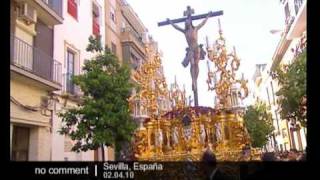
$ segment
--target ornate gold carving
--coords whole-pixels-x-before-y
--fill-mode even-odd
[[[220,105],[214,109],[207,107],[187,107],[186,100],[185,90],[181,90],[178,85],[176,79],[169,91],[162,71],[160,56],[156,53],[152,53],[147,47],[148,59],[133,75],[134,80],[140,85],[140,90],[134,93],[128,100],[132,111],[136,119],[143,124],[136,130],[133,146],[134,152],[134,157],[138,160],[171,161],[180,161],[189,159],[194,160],[200,160],[204,151],[208,148],[213,150],[219,161],[232,161],[258,159],[259,152],[255,149],[251,149],[250,156],[243,157],[243,147],[250,145],[250,140],[242,119],[243,113],[230,109],[230,93],[232,85],[239,83],[244,92],[240,98],[244,98],[248,95],[247,82],[243,77],[241,80],[236,80],[235,73],[239,68],[240,62],[234,50],[232,54],[228,54],[225,45],[225,41],[220,30],[220,38],[216,41],[218,45],[215,50],[208,49],[208,56],[211,61],[215,63],[217,70],[211,71],[209,67],[208,79],[207,83],[210,90],[215,90],[220,101]],[[231,59],[231,64],[231,68],[227,68]]]

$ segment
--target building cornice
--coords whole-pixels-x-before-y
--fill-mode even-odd
[[[275,69],[282,59],[284,55],[288,49],[289,46],[292,40],[288,40],[286,37],[286,33],[284,34],[282,34],[281,38],[277,46],[272,58],[272,62],[270,70],[272,71],[276,70]]]

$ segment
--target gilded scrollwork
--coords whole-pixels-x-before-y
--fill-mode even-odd
[[[237,55],[234,47],[233,52],[228,54],[227,52],[225,39],[222,35],[222,31],[220,27],[219,32],[219,36],[212,48],[209,45],[207,41],[207,46],[208,56],[209,60],[215,64],[216,70],[214,72],[210,70],[209,61],[208,62],[208,78],[207,82],[209,90],[215,91],[217,100],[216,108],[222,109],[226,108],[230,108],[232,105],[229,99],[233,98],[231,92],[233,88],[234,88],[236,84],[240,84],[240,88],[243,92],[239,95],[242,100],[248,96],[247,81],[243,79],[239,80],[236,79],[236,71],[239,70],[240,64],[240,60]],[[220,79],[212,81],[214,76]]]

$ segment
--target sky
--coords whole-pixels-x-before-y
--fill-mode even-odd
[[[164,72],[168,85],[174,82],[175,75],[180,88],[185,84],[187,96],[192,95],[191,82],[190,65],[184,69],[181,63],[184,58],[187,45],[184,34],[176,30],[170,25],[158,27],[157,22],[164,21],[168,18],[174,19],[183,17],[183,13],[188,5],[194,9],[195,13],[194,15],[206,13],[210,11],[216,11],[223,10],[223,15],[218,17],[209,18],[208,22],[198,31],[198,43],[206,44],[206,35],[211,43],[218,37],[218,18],[220,19],[221,25],[226,42],[227,48],[231,51],[234,45],[240,60],[240,67],[238,71],[239,77],[243,72],[245,77],[250,82],[255,71],[255,64],[266,63],[271,60],[275,49],[280,37],[280,33],[271,35],[270,30],[279,30],[283,29],[284,23],[284,15],[283,8],[279,0],[160,0],[127,0],[136,13],[148,30],[148,32],[158,44],[159,48],[162,53],[162,61]],[[199,101],[199,105],[214,107],[214,93],[208,90],[207,81],[207,57],[199,62],[198,91]],[[250,104],[252,100],[248,97],[244,104]],[[202,20],[193,21],[194,26],[198,25]],[[177,25],[184,28],[184,23],[178,23]]]

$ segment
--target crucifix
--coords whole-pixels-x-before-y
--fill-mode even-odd
[[[188,46],[186,49],[186,54],[182,64],[185,67],[187,67],[189,63],[191,64],[190,71],[192,79],[192,88],[194,95],[194,106],[198,106],[197,80],[199,72],[199,68],[198,64],[200,59],[202,60],[206,57],[205,56],[206,53],[202,47],[203,45],[202,44],[198,45],[198,30],[207,22],[208,18],[216,16],[219,16],[223,14],[223,11],[218,11],[214,12],[210,11],[209,13],[192,16],[193,13],[194,15],[194,9],[193,9],[189,6],[187,6],[187,10],[182,14],[187,17],[172,20],[168,19],[166,21],[160,22],[159,21],[158,26],[161,26],[170,24],[177,30],[183,33],[185,36]],[[205,19],[198,25],[193,27],[192,20],[197,20],[199,19]],[[185,27],[184,29],[175,24],[175,23],[179,23],[181,22],[185,22]]]

